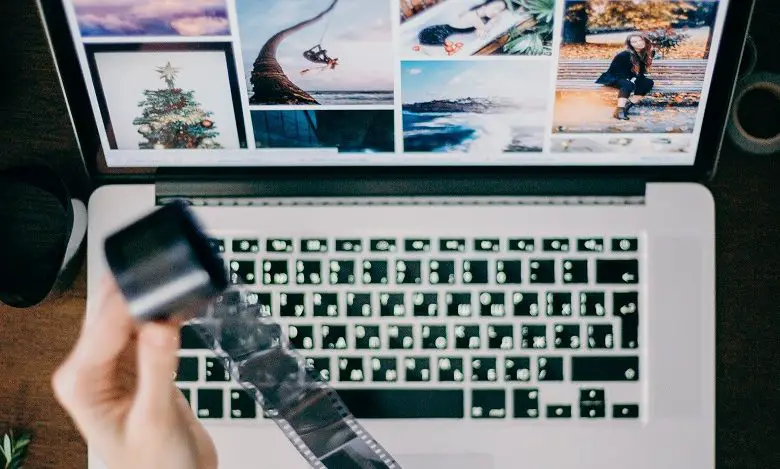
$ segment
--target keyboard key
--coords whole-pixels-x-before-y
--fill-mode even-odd
[[[438,293],[415,293],[412,295],[413,311],[414,316],[420,316],[433,317],[438,316],[439,312],[438,299]]]
[[[579,349],[581,344],[580,337],[580,324],[556,324],[554,327],[554,347],[557,349]]]
[[[638,240],[635,238],[613,238],[611,242],[611,247],[613,252],[636,252],[638,249]]]
[[[580,300],[580,316],[587,317],[602,317],[606,314],[605,303],[605,292],[581,292],[579,296]]]
[[[362,263],[363,272],[362,277],[363,284],[388,284],[388,262],[380,260],[367,260]]]
[[[431,241],[428,239],[407,239],[404,243],[406,252],[430,252],[431,246]]]
[[[531,260],[530,265],[530,283],[535,284],[550,284],[555,283],[555,260]]]
[[[300,350],[310,350],[314,348],[314,335],[313,326],[295,325],[288,325],[288,337],[293,347]]]
[[[513,416],[516,418],[539,418],[539,405],[538,390],[534,388],[532,389],[515,389],[513,392],[514,403]]]
[[[516,260],[507,260],[503,261],[497,261],[496,266],[496,283],[503,285],[506,284],[518,284],[522,283],[522,261]]]
[[[431,260],[429,263],[429,283],[434,284],[455,284],[455,265],[454,261],[440,260]]]
[[[302,239],[300,243],[300,251],[303,253],[324,253],[328,252],[328,241],[325,239]]]
[[[303,317],[305,314],[305,298],[303,293],[280,293],[280,316],[285,317]]]
[[[426,357],[410,357],[404,359],[405,380],[408,382],[426,382],[431,380],[430,358]]]
[[[546,357],[537,357],[537,379],[540,381],[563,381],[564,377],[563,362],[563,357]]]
[[[525,325],[521,326],[521,339],[520,347],[524,349],[544,349],[547,347],[546,332],[546,325],[542,324],[543,325]]]
[[[339,317],[338,295],[337,293],[313,293],[313,317]]]
[[[635,356],[571,356],[571,381],[637,381],[639,378],[639,357]]]
[[[392,239],[371,239],[370,242],[370,248],[371,252],[395,252],[397,249],[397,245],[396,240]]]
[[[237,239],[232,241],[232,251],[235,253],[256,253],[260,251],[259,244],[259,240],[255,239]]]
[[[480,316],[489,317],[504,317],[506,314],[505,299],[504,293],[498,292],[482,292],[479,297],[480,309]]]
[[[515,292],[512,294],[513,314],[515,316],[520,316],[535,317],[539,315],[539,304],[538,293],[532,292]]]
[[[488,348],[491,349],[510,350],[514,348],[514,326],[510,324],[506,325],[487,325],[487,334]]]
[[[318,375],[324,382],[329,382],[331,378],[330,363],[330,357],[306,357],[306,365],[308,369]]]
[[[557,404],[559,405],[547,405],[546,417],[551,419],[560,418],[572,418],[572,409],[570,405]]]
[[[362,241],[358,239],[342,239],[340,240],[336,240],[335,244],[336,248],[335,247],[336,252],[352,252],[357,253],[362,252]]]
[[[497,359],[493,357],[474,357],[471,361],[471,368],[472,372],[471,376],[471,380],[476,382],[487,381],[496,381],[498,377],[497,368]]]
[[[614,418],[639,418],[639,406],[636,404],[613,404],[612,417]]]
[[[225,253],[226,251],[225,241],[221,239],[213,239],[213,238],[208,240],[209,245],[213,252],[217,253],[218,254]]]
[[[481,260],[473,261],[468,260],[463,262],[462,278],[464,284],[488,284],[488,261]]]
[[[605,411],[606,407],[605,402],[605,393],[603,389],[580,389],[580,417],[588,419],[593,418],[601,418],[605,417]]]
[[[398,260],[396,263],[396,284],[420,284],[422,281],[422,272],[421,261],[410,261]]]
[[[321,325],[321,331],[322,349],[335,349],[342,350],[347,348],[348,341],[347,334],[347,327],[343,325]]]
[[[266,243],[266,250],[271,253],[286,253],[293,252],[294,247],[292,240],[288,239],[268,239]]]
[[[391,325],[387,327],[387,333],[388,339],[387,341],[389,349],[410,349],[414,347],[415,340],[414,335],[413,326],[409,325]]]
[[[472,395],[471,418],[504,418],[507,416],[506,403],[506,390],[494,390],[480,389],[478,390],[472,390]]]
[[[363,367],[363,357],[350,357],[346,358],[338,358],[338,365],[339,381],[346,382],[362,382],[365,378]]]
[[[613,330],[611,324],[598,324],[596,325],[589,325],[587,328],[587,334],[588,336],[587,341],[589,349],[613,349]]]
[[[570,292],[548,292],[546,295],[546,312],[547,316],[560,317],[567,317],[572,315],[573,308],[572,307],[572,297]]]
[[[605,247],[603,238],[585,238],[577,240],[577,250],[580,252],[604,252]]]
[[[272,315],[272,301],[270,293],[261,293],[251,292],[246,294],[246,301],[247,305],[255,309],[256,312],[261,316],[267,317]]]
[[[568,252],[570,248],[569,245],[569,240],[565,238],[551,238],[542,240],[543,251],[548,252]]]
[[[472,316],[471,293],[447,293],[445,297],[445,302],[447,306],[447,315],[451,317],[467,317]]]
[[[601,259],[596,261],[596,282],[600,284],[635,284],[639,282],[638,261],[635,259],[622,260],[608,259],[610,260]]]
[[[287,284],[289,280],[288,267],[287,261],[283,260],[276,260],[272,261],[264,261],[262,265],[263,267],[263,283],[266,285],[280,285]]]
[[[437,362],[440,382],[463,382],[465,378],[463,367],[463,359],[456,357],[440,357]]]
[[[231,377],[220,362],[216,359],[208,356],[205,360],[205,374],[207,382],[225,382],[230,381]]]
[[[190,405],[192,404],[191,399],[191,390],[186,388],[179,388],[179,390],[182,394],[183,396]]]
[[[564,284],[588,284],[588,264],[587,260],[563,260],[563,269],[562,276]]]
[[[256,283],[255,270],[255,261],[240,261],[234,260],[229,263],[230,271],[230,280],[233,285],[250,285]]]
[[[613,316],[621,318],[621,348],[628,349],[634,349],[638,348],[638,335],[639,319],[638,296],[638,292],[617,292],[613,294]]]
[[[198,349],[206,349],[208,348],[205,342],[201,338],[192,326],[188,325],[183,325],[180,330],[180,348],[185,350]]]
[[[440,242],[440,252],[461,252],[465,251],[466,244],[465,239],[441,239]]]
[[[312,284],[316,285],[322,283],[321,268],[321,261],[299,261],[296,262],[296,280],[297,284]]]
[[[407,312],[405,304],[404,293],[379,293],[380,309],[380,316],[385,317],[403,317],[407,315]]]
[[[223,394],[222,389],[199,389],[197,392],[197,401],[198,405],[197,416],[202,419],[207,419],[222,418],[224,413]]]
[[[371,325],[356,325],[354,330],[355,336],[355,345],[356,349],[371,349],[375,350],[381,348],[381,339],[379,326]]]
[[[230,415],[232,419],[252,419],[256,418],[256,411],[257,407],[254,399],[244,390],[237,389],[237,390],[230,391]]]
[[[199,380],[199,361],[198,357],[181,357],[179,360],[178,367],[175,380],[178,382],[194,382]]]
[[[505,375],[504,377],[505,381],[514,382],[514,381],[523,382],[528,382],[531,377],[531,365],[529,357],[521,357],[516,356],[512,357],[505,357],[504,364]]]
[[[334,285],[341,284],[355,284],[355,262],[350,260],[333,260],[329,262],[329,275],[330,283]]]
[[[513,251],[532,252],[535,250],[535,243],[534,239],[530,238],[514,238],[509,240],[509,251]]]
[[[347,293],[347,317],[369,317],[372,315],[371,296],[369,293]]]
[[[357,419],[402,419],[441,418],[462,419],[464,415],[464,395],[462,390],[422,389],[363,389],[339,389],[339,395],[346,405]]]
[[[475,239],[474,244],[474,250],[478,252],[498,252],[500,249],[500,240],[495,238],[491,239]]]
[[[377,382],[396,382],[398,379],[398,375],[397,362],[396,358],[371,358],[371,365],[372,381]]]
[[[480,349],[482,346],[482,342],[480,333],[480,329],[478,325],[455,325],[455,339],[456,343],[455,345],[456,349]]]
[[[422,349],[445,349],[448,345],[448,341],[447,326],[443,325],[422,325],[421,329]]]

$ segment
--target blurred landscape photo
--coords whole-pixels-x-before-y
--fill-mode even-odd
[[[402,63],[403,130],[405,152],[473,152],[486,155],[517,152],[542,152],[547,119],[552,67],[548,62],[539,60],[523,61],[482,61],[415,61]]]

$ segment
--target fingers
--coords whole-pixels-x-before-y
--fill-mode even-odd
[[[195,441],[198,449],[198,460],[199,464],[198,469],[216,469],[218,466],[218,457],[214,443],[201,422],[196,417],[190,405],[182,393],[177,388],[176,393],[176,399],[181,417]]]
[[[177,412],[177,405],[173,393],[175,385],[173,380],[178,364],[177,352],[179,348],[179,325],[175,322],[147,323],[140,328],[137,341],[138,391],[136,403],[139,411],[162,418],[174,416]]]
[[[111,362],[127,347],[133,332],[133,326],[120,293],[111,281],[105,280],[101,292],[102,300],[94,312],[94,317],[83,325],[80,335],[74,348],[69,356],[54,374],[52,383],[56,396],[65,407],[73,409],[79,399],[88,401],[89,395],[95,388],[93,381],[101,374],[111,372]]]
[[[103,282],[102,289],[102,300],[92,313],[91,317],[85,322],[81,335],[74,350],[74,358],[83,366],[97,366],[114,360],[126,347],[135,332],[135,326],[122,293],[111,279],[107,277]]]

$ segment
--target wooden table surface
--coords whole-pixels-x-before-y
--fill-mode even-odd
[[[780,175],[780,156],[760,157],[741,154],[726,143],[717,178],[710,186],[717,203],[717,326],[717,424],[716,435],[718,468],[780,468],[780,438],[778,409],[780,401],[780,349],[778,293],[780,286],[780,191],[776,190]],[[52,396],[50,374],[70,350],[78,334],[85,307],[85,270],[66,295],[25,311],[0,306],[0,432],[15,426],[31,429],[35,434],[26,468],[75,469],[86,467],[86,446]],[[19,162],[31,157],[45,157],[54,164],[79,197],[87,193],[88,183],[83,172],[41,26],[32,1],[0,1],[0,29],[9,39],[0,50],[0,166],[4,158]],[[758,43],[775,46],[761,53],[760,66],[779,73],[777,24],[780,20],[774,0],[758,0],[754,35]]]

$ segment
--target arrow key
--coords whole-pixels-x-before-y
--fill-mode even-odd
[[[635,284],[639,282],[638,264],[638,260],[634,259],[622,260],[597,260],[596,267],[596,282],[600,284]]]

